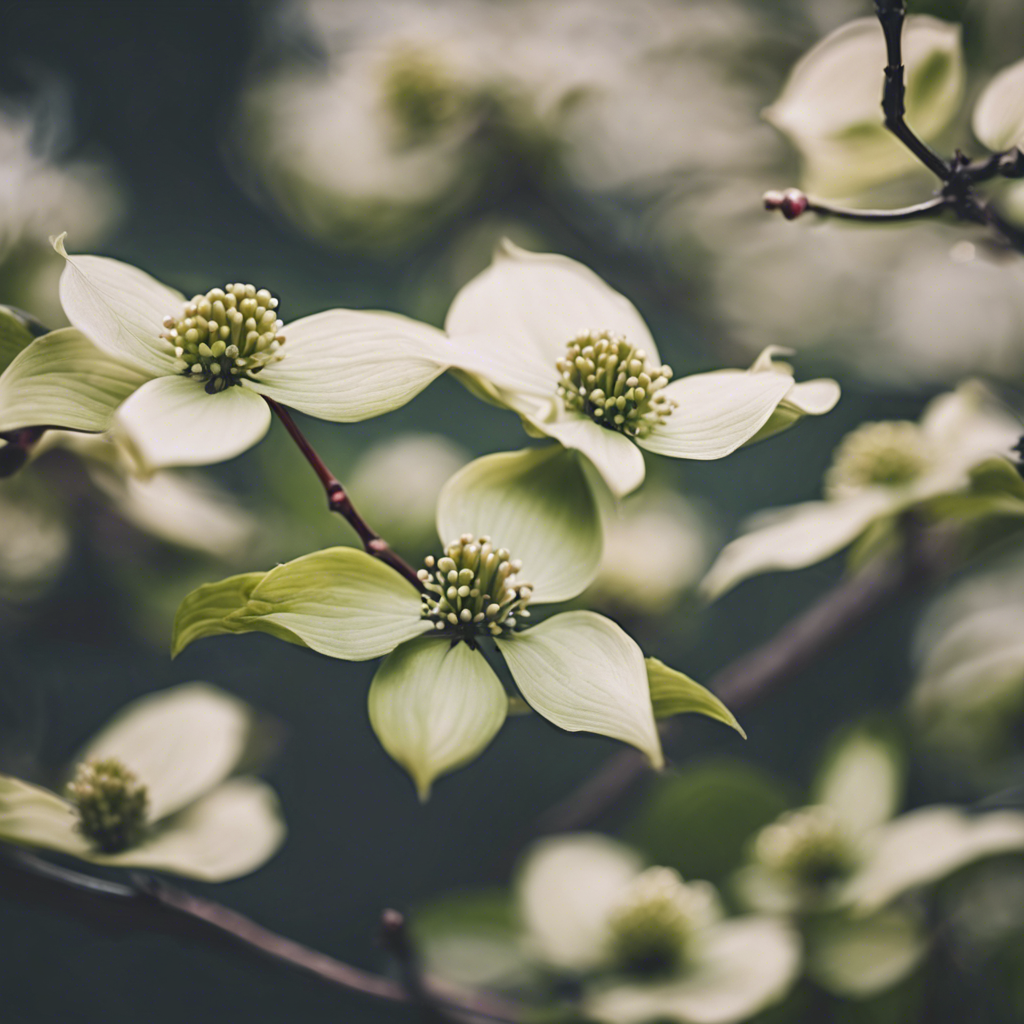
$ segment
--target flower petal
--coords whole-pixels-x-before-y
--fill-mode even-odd
[[[68,320],[97,346],[111,356],[154,376],[176,373],[174,350],[170,343],[160,337],[165,316],[181,314],[187,299],[182,294],[162,284],[138,268],[110,258],[85,255],[68,256],[64,247],[62,234],[53,244],[66,261],[60,280],[60,300]]]
[[[183,649],[194,641],[209,636],[238,632],[246,632],[256,627],[245,624],[239,624],[234,616],[244,609],[255,587],[265,576],[266,572],[250,572],[229,577],[213,583],[202,585],[184,598],[177,610],[173,627],[171,650],[172,657],[176,657]],[[301,643],[298,638],[292,637],[290,642]]]
[[[516,892],[529,947],[535,957],[557,969],[581,973],[600,966],[606,960],[609,936],[608,919],[629,884],[643,868],[643,861],[635,851],[605,836],[591,833],[577,833],[543,839],[533,844],[517,871]]]
[[[532,358],[551,365],[564,356],[568,343],[583,330],[605,330],[624,335],[630,342],[642,348],[653,363],[659,362],[658,352],[646,324],[634,305],[583,264],[561,255],[528,252],[505,239],[497,248],[490,266],[462,288],[453,301],[446,319],[446,332],[453,338],[469,337],[481,344],[518,352],[524,347],[530,349]]]
[[[770,418],[746,444],[752,444],[782,432],[792,426],[806,415],[822,415],[830,411],[838,401],[841,395],[841,389],[837,382],[828,378],[821,378],[794,384],[773,412]]]
[[[666,386],[660,393],[677,402],[677,407],[646,436],[636,440],[646,450],[673,457],[706,460],[723,458],[754,437],[769,419],[794,382],[791,376],[782,373],[727,370],[687,376]]]
[[[272,788],[260,780],[245,776],[230,779],[168,821],[138,846],[122,853],[107,856],[97,855],[88,858],[98,863],[112,866],[149,868],[209,882],[222,882],[246,875],[263,865],[278,849],[285,839],[286,831],[278,799]]]
[[[643,1024],[655,1020],[668,1020],[693,1024],[731,1024],[751,1018],[761,1010],[783,998],[799,975],[801,955],[800,936],[782,920],[752,916],[729,919],[705,930],[688,971],[678,979],[663,982],[615,984],[596,989],[584,996],[583,1007],[587,1017],[610,1024]]]
[[[149,379],[147,375],[106,355],[74,327],[52,332],[34,340],[17,355],[0,377],[0,431],[12,430],[28,426],[47,426],[100,433],[107,429],[118,406],[141,385]]]
[[[147,788],[149,821],[157,821],[179,810],[214,788],[233,772],[241,759],[249,738],[253,714],[249,705],[206,683],[196,682],[179,685],[144,697],[128,705],[86,746],[79,756],[81,761],[116,758],[132,771]]]
[[[972,126],[975,136],[993,152],[1001,152],[1024,144],[1024,60],[1020,60],[999,71],[988,84],[975,104],[972,119]]]
[[[284,327],[283,359],[266,367],[250,384],[253,390],[303,412],[333,422],[354,422],[378,416],[405,405],[444,371],[448,365],[443,332],[395,313],[334,309],[301,319]]]
[[[878,834],[877,845],[865,866],[851,878],[845,887],[841,897],[857,911],[866,914],[876,911],[906,892],[938,881],[974,861],[999,854],[1024,850],[1024,814],[1011,811],[999,811],[972,816],[958,808],[950,806],[923,807],[901,816],[882,828]]]
[[[701,714],[721,722],[733,728],[745,739],[746,734],[732,713],[716,695],[684,674],[671,668],[655,658],[645,658],[648,680],[655,717],[659,719],[685,713]]]
[[[438,637],[425,637],[402,644],[383,661],[371,684],[368,698],[370,722],[384,749],[410,773],[421,800],[427,800],[434,779],[476,758],[497,734],[507,716],[508,698],[501,684],[483,656],[466,645]]]
[[[0,373],[6,370],[15,357],[23,350],[31,344],[35,336],[22,319],[9,307],[0,304]]]
[[[89,843],[76,829],[77,813],[71,804],[50,791],[10,776],[0,775],[0,840],[26,846],[42,848],[87,858],[92,850]]]
[[[792,570],[802,568],[823,560],[849,544],[876,518],[892,510],[893,497],[880,489],[873,489],[842,500],[808,502],[777,510],[774,514],[756,519],[751,530],[727,545],[719,555],[701,584],[702,591],[710,599],[715,599],[748,577],[772,570]]]
[[[159,377],[140,387],[117,411],[115,426],[142,465],[152,470],[173,466],[204,465],[228,460],[242,453],[262,439],[269,427],[271,415],[269,407],[255,392],[244,386],[234,386],[215,394],[208,394],[199,382],[180,375]]]
[[[506,549],[524,565],[519,577],[532,585],[534,602],[564,601],[579,594],[593,579],[599,567],[603,544],[599,506],[576,455],[558,446],[489,455],[473,461],[448,480],[438,497],[437,530],[444,545],[465,533],[491,537],[494,544]]]
[[[517,396],[529,396],[535,400],[552,401],[556,399],[560,375],[555,362],[538,353],[536,348],[508,342],[501,336],[482,332],[478,334],[453,336],[449,341],[448,357],[452,366],[470,375],[469,379],[459,378],[470,391],[477,378],[482,379],[486,384]]]
[[[521,693],[531,707],[554,724],[570,732],[585,731],[621,740],[642,750],[655,768],[664,763],[653,711],[643,655],[636,643],[613,621],[590,611],[573,611],[560,614],[522,632],[496,642]]]

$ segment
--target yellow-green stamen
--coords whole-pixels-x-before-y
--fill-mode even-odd
[[[828,497],[842,497],[872,486],[901,487],[916,480],[927,467],[930,455],[928,444],[918,424],[908,421],[883,421],[865,424],[845,436],[835,451],[832,465],[825,475],[825,492]]]
[[[145,833],[148,799],[147,788],[116,758],[82,762],[67,787],[68,798],[76,807],[79,815],[78,830],[95,844],[102,853],[120,852],[137,844]]]
[[[848,875],[856,865],[857,853],[853,842],[830,807],[816,805],[787,812],[759,833],[754,842],[754,858],[774,873],[786,876],[801,888],[815,892]]]

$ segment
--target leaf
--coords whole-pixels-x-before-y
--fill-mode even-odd
[[[540,714],[559,727],[571,732],[586,731],[620,740],[639,748],[656,768],[664,764],[652,707],[643,655],[636,643],[612,621],[588,610],[561,613],[529,629],[496,642],[524,699]]]
[[[368,699],[370,723],[385,750],[410,773],[421,801],[427,800],[434,779],[476,758],[492,740],[505,721],[509,698],[483,655],[460,642],[453,646],[448,638],[426,636],[403,643],[384,660],[373,679]]]
[[[6,306],[0,304],[0,373],[4,372],[16,355],[30,344],[35,336],[13,310]]]

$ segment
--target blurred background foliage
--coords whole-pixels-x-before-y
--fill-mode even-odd
[[[795,152],[758,114],[776,97],[792,63],[824,33],[871,8],[857,0],[459,2],[329,0],[152,4],[14,1],[0,11],[0,298],[59,326],[52,234],[67,230],[71,248],[117,256],[190,293],[235,278],[274,288],[287,320],[336,305],[391,309],[438,324],[455,290],[485,265],[498,236],[581,259],[637,303],[676,373],[746,363],[766,342],[795,346],[800,377],[834,373],[845,395],[831,415],[717,463],[656,460],[615,545],[668,571],[638,593],[612,564],[593,595],[651,653],[701,679],[766,638],[842,575],[839,557],[798,573],[757,578],[708,609],[690,591],[717,546],[754,510],[816,497],[834,444],[863,419],[915,418],[929,398],[967,372],[989,374],[1010,397],[1024,362],[1024,262],[959,224],[866,229],[765,216],[760,193],[798,180]],[[256,635],[205,641],[169,662],[170,617],[182,596],[199,583],[356,538],[326,510],[319,485],[279,427],[246,456],[189,479],[202,485],[156,523],[87,459],[56,449],[0,488],[0,769],[30,777],[54,770],[127,699],[179,682],[203,678],[245,698],[283,723],[273,782],[283,801],[291,836],[282,853],[258,873],[211,894],[279,931],[369,968],[384,966],[372,940],[381,907],[418,905],[447,890],[501,884],[536,815],[592,772],[615,747],[597,738],[559,734],[536,716],[518,717],[474,766],[443,781],[425,807],[370,733],[364,701],[373,666],[344,664]],[[906,599],[743,717],[749,742],[705,719],[688,721],[670,753],[681,776],[650,782],[650,803],[627,807],[607,821],[658,861],[719,882],[743,859],[750,835],[805,793],[825,739],[839,726],[872,711],[903,725],[911,751],[907,807],[947,800],[1020,807],[1019,744],[1024,674],[1019,625],[999,595],[1021,599],[1018,572],[962,584],[917,626],[925,599]],[[4,1017],[14,1024],[59,1020],[408,1020],[407,1011],[348,998],[222,952],[151,934],[99,934],[62,914],[5,899],[0,907]],[[506,414],[470,399],[444,377],[403,410],[351,427],[304,420],[303,427],[365,515],[412,561],[432,548],[433,499],[440,484],[466,457],[520,446],[525,440]],[[997,906],[1006,920],[993,958],[965,958],[929,1008],[928,1020],[1021,1020],[1024,901],[1017,863],[958,880],[942,906]],[[1013,0],[936,0],[911,9],[965,23],[968,98],[1019,52],[1024,12]],[[996,607],[1002,656],[966,738],[950,662],[971,656],[971,642],[943,652],[948,616],[983,615]],[[835,1021],[913,1020],[896,996],[826,1006]],[[868,197],[872,204],[926,197],[930,184],[912,175]],[[807,991],[765,1020],[825,1011]],[[223,541],[204,551],[181,541],[220,522]],[[966,113],[950,137],[968,144]]]

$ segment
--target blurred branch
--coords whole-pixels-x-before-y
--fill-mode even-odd
[[[873,562],[860,572],[839,583],[762,645],[726,665],[708,681],[708,686],[736,713],[749,708],[836,646],[868,618],[901,594],[932,582],[950,569],[949,538],[934,532],[920,532],[912,529],[903,554]],[[535,833],[567,831],[587,826],[624,797],[647,775],[648,761],[638,752],[629,747],[611,756],[598,771],[564,799],[549,809],[535,824]],[[671,740],[680,731],[679,719],[666,719],[659,726],[663,741]]]
[[[451,1019],[444,1012],[425,982],[419,957],[408,931],[404,915],[393,909],[386,909],[382,914],[380,927],[381,943],[396,961],[405,990],[418,1009],[421,1019],[427,1024],[446,1024]]]
[[[434,1021],[453,1020],[475,1024],[510,1024],[522,1018],[524,1008],[489,993],[466,991],[426,977],[418,977],[419,990],[412,990],[406,977],[404,984],[354,967],[273,932],[233,910],[146,875],[132,873],[130,884],[111,882],[59,866],[20,850],[0,851],[0,887],[8,897],[56,906],[63,913],[70,911],[102,927],[134,931],[141,928],[174,934],[188,939],[218,942],[298,970],[337,988],[392,1002],[421,1004],[422,999],[439,1009]]]
[[[422,591],[423,586],[414,569],[390,548],[389,544],[370,527],[354,507],[342,485],[326,465],[303,434],[288,411],[271,398],[264,396],[266,402],[282,423],[313,469],[325,490],[330,511],[338,513],[353,527],[368,554],[381,560],[405,577],[417,590]]]

